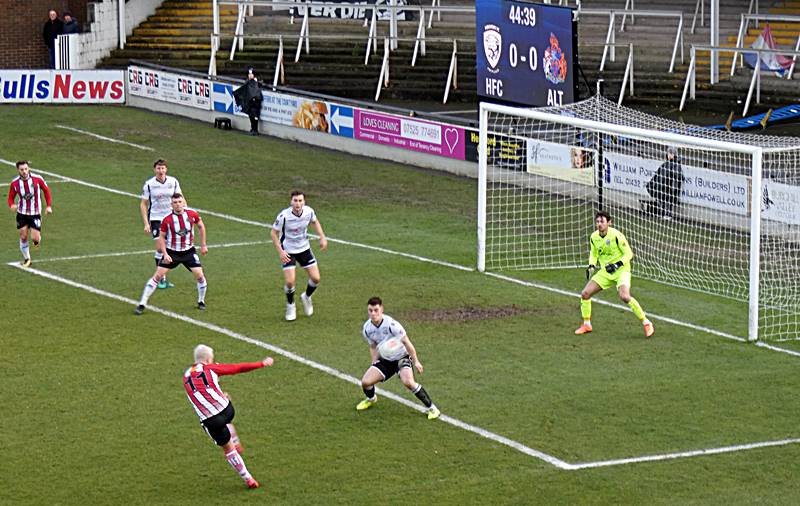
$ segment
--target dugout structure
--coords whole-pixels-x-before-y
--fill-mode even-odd
[[[485,103],[480,108],[478,235],[478,271],[553,269],[585,267],[588,259],[588,237],[594,229],[593,216],[599,208],[609,212],[634,248],[633,276],[748,303],[748,340],[800,340],[800,288],[797,280],[800,269],[800,138],[734,133],[676,122],[617,105],[599,95],[584,101],[559,108],[523,109]],[[668,151],[675,151],[683,174],[680,196],[671,213],[666,215],[648,190],[648,184],[667,158]]]

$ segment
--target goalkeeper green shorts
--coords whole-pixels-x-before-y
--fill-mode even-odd
[[[602,269],[595,274],[591,279],[600,286],[604,290],[613,286],[619,287],[624,285],[631,286],[631,273],[629,269],[619,270],[612,274],[607,273],[604,269]]]

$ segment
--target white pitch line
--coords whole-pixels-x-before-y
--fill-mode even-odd
[[[36,264],[49,262],[68,261],[101,258],[129,256],[142,254],[153,253],[153,249],[141,250],[121,252],[112,252],[72,256],[68,256],[36,259]],[[272,244],[272,241],[253,241],[249,242],[228,243],[207,245],[209,249],[226,248],[249,246],[268,244]]]
[[[365,244],[337,239],[329,237],[327,241],[412,259],[423,262],[452,268],[468,272],[475,272],[473,268],[457,264]],[[651,313],[647,313],[650,319],[667,322],[675,325],[699,331],[740,342],[748,342],[745,338],[706,327]],[[38,173],[59,178],[92,188],[116,194],[141,199],[140,195],[111,188],[47,171],[36,169]],[[525,281],[499,274],[486,272],[485,275],[509,282],[539,289],[572,297],[580,295],[565,290]],[[245,219],[230,215],[197,208],[197,212],[244,224],[265,228],[271,228],[272,224]],[[772,345],[760,345],[761,348],[794,356],[800,356],[797,352]],[[625,311],[631,309],[620,304],[597,299],[597,303]],[[0,158],[0,163],[15,166],[13,162]]]
[[[141,150],[148,151],[154,151],[154,149],[149,147],[136,144],[125,141],[104,136],[72,127],[61,125],[55,125],[56,128],[67,130],[86,135],[102,140],[114,143],[122,144],[130,146]]]
[[[285,349],[261,341],[218,325],[199,320],[171,311],[148,305],[147,310],[187,323],[257,346],[355,385],[360,386],[361,380],[333,368],[308,359]],[[439,419],[444,422],[506,446],[530,456],[534,457],[562,469],[571,469],[570,464],[552,456],[505,437],[446,415],[441,415]],[[43,271],[33,268],[24,268],[15,261],[7,265],[32,274],[118,301],[131,305],[137,305],[138,301]],[[422,413],[426,412],[425,408],[416,403],[380,388],[375,388],[381,395]]]
[[[662,321],[692,329],[708,333],[722,337],[742,342],[748,342],[747,339],[720,331],[673,319],[673,318],[656,315],[648,312],[648,318]],[[565,290],[555,288],[495,273],[485,272],[485,275],[509,282],[553,292],[567,296],[576,297],[575,293]],[[599,299],[593,299],[592,302],[622,310],[630,311],[629,307],[616,303]],[[780,347],[774,351],[782,350]]]
[[[56,180],[54,181],[48,181],[47,184],[48,186],[52,184],[59,183],[70,183],[73,181],[60,180]],[[10,183],[0,183],[0,187],[8,187],[12,184]]]
[[[788,439],[722,447],[696,450],[623,459],[612,460],[572,464],[571,469],[576,470],[648,462],[652,462],[694,457],[736,452],[768,447],[781,446],[800,443],[800,438]]]
[[[774,446],[782,446],[800,443],[800,439],[788,439],[697,450],[666,454],[653,455],[622,459],[600,461],[572,464],[508,438],[452,417],[442,414],[439,419],[444,422],[543,461],[563,470],[575,470],[669,460],[734,452]],[[171,311],[148,305],[148,311],[156,313],[218,333],[262,348],[304,365],[308,366],[354,385],[360,385],[359,379],[328,366],[311,360],[292,352],[212,323],[202,321]],[[43,271],[33,268],[24,268],[16,262],[9,262],[8,266],[85,291],[131,305],[137,305],[138,301]],[[416,403],[381,388],[375,390],[383,396],[421,413],[426,413],[425,408]]]

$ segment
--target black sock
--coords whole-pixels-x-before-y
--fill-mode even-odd
[[[294,303],[294,299],[295,289],[293,288],[290,290],[286,290],[286,295],[287,301],[290,305]]]
[[[426,407],[430,408],[433,404],[433,403],[429,396],[420,383],[417,388],[413,393]]]
[[[317,286],[310,283],[307,286],[306,290],[305,292],[306,296],[311,297],[311,296],[317,288]]]
[[[362,386],[362,389],[367,399],[373,399],[375,396],[375,388],[374,386],[367,388],[363,388]]]

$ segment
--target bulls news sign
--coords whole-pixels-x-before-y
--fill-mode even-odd
[[[125,87],[124,72],[116,70],[66,70],[62,71],[52,70],[0,70],[0,103],[77,103],[83,104],[98,103],[125,103]]]

